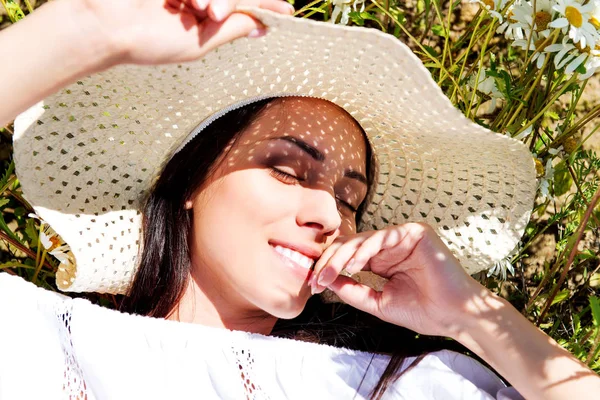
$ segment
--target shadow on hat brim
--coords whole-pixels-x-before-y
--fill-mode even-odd
[[[362,229],[379,229],[391,224],[424,221],[432,225],[469,273],[478,272],[503,259],[516,246],[528,222],[536,191],[534,161],[524,144],[476,125],[455,109],[411,50],[394,37],[372,29],[342,26],[279,15],[265,10],[248,9],[269,28],[268,34],[258,39],[243,38],[222,46],[198,61],[179,65],[147,66],[122,65],[85,78],[56,93],[18,117],[15,123],[14,150],[17,173],[25,196],[37,213],[57,231],[73,251],[72,262],[62,263],[56,277],[60,290],[125,293],[136,270],[141,231],[141,210],[145,196],[164,165],[193,128],[219,110],[252,97],[285,93],[322,98],[341,106],[359,122],[367,134],[376,156],[378,172],[375,189],[362,222]]]

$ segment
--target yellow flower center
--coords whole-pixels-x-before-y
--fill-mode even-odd
[[[540,32],[541,31],[546,30],[551,20],[551,16],[548,12],[544,11],[540,11],[535,14],[534,20],[535,18],[535,23],[536,31]]]
[[[482,0],[485,5],[487,6],[492,10],[494,10],[495,6],[495,4],[493,0]]]
[[[596,29],[600,29],[600,21],[593,16],[591,16],[589,21]]]
[[[563,144],[565,151],[570,154],[574,152],[576,150],[578,146],[578,142],[574,138],[570,137],[566,139],[565,140]]]
[[[50,240],[52,244],[50,248],[46,250],[51,251],[60,246],[60,240],[58,237],[54,236],[53,236],[48,239]]]
[[[538,52],[542,52],[546,47],[547,46],[543,43],[547,40],[545,38],[541,38],[534,42],[534,45],[536,49]]]
[[[514,18],[514,14],[511,9],[507,15],[507,20],[508,18],[509,22],[514,23],[519,22]]]
[[[573,44],[580,52],[585,53],[589,53],[590,49],[589,46],[586,46],[584,49],[581,45],[581,42],[576,42],[578,43],[573,43]]]
[[[578,28],[582,26],[583,20],[582,14],[580,12],[577,8],[571,6],[567,6],[565,10],[565,15],[569,23],[573,26],[574,26]]]
[[[536,173],[537,177],[541,177],[544,176],[545,172],[545,169],[543,164],[540,159],[535,158],[534,161],[535,161],[535,165]]]

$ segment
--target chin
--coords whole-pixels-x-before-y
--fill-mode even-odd
[[[269,312],[272,316],[282,319],[292,319],[297,317],[304,309],[306,305],[308,298],[304,298],[304,296],[298,296],[294,298],[290,297],[287,301],[283,301],[273,307]]]

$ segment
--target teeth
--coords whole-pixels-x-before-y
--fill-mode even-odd
[[[278,245],[273,248],[278,252],[278,253],[291,260],[303,267],[309,269],[313,266],[314,260],[296,251]]]

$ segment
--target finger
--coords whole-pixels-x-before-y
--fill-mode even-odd
[[[316,282],[317,284],[316,289],[318,290],[323,289],[333,282],[344,268],[348,265],[357,249],[366,239],[364,236],[355,236],[346,242],[335,251],[335,254],[332,255],[319,273]]]
[[[394,249],[393,253],[387,253],[390,259],[385,259],[385,263],[379,266],[391,267],[400,265],[411,255],[425,233],[423,226],[416,224],[406,224],[382,230],[377,232],[368,238],[358,250],[354,256],[355,260],[354,264],[347,272],[354,273],[359,271],[383,250],[387,250]],[[388,280],[391,276],[391,268],[386,271],[384,269],[376,272]]]
[[[213,49],[240,37],[250,36],[254,33],[258,32],[260,34],[266,32],[266,28],[257,20],[245,14],[239,13],[234,13],[222,23],[218,23],[208,18],[202,25],[200,31],[200,43],[201,55],[205,54]]]
[[[194,8],[200,11],[205,11],[209,4],[210,0],[190,0],[191,3],[193,7]]]
[[[384,240],[385,231],[379,231],[368,237],[356,251],[354,254],[352,265],[347,268],[347,272],[353,274],[362,270],[369,261],[381,251]]]
[[[322,269],[339,248],[343,245],[344,241],[334,241],[321,255],[317,261],[314,266],[312,275],[309,284],[311,288],[315,287],[317,277]]]
[[[380,303],[381,293],[349,277],[340,276],[327,287],[331,290],[344,302],[358,309],[380,318],[381,318],[381,314],[379,305]]]
[[[220,22],[225,20],[233,11],[235,6],[235,0],[212,0],[208,6],[208,14],[211,19],[216,22]]]
[[[295,13],[295,9],[293,5],[284,0],[242,0],[240,5],[249,6],[255,6],[260,8],[270,10],[282,14],[288,14],[292,15]]]

